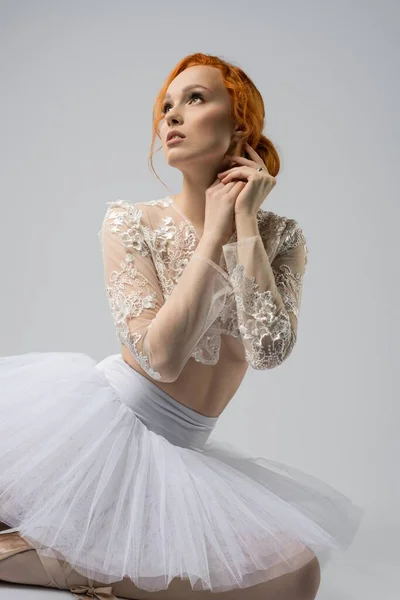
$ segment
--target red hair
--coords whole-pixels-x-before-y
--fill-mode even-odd
[[[262,132],[264,126],[265,112],[262,96],[251,79],[247,76],[241,68],[225,61],[219,57],[201,53],[194,53],[183,58],[169,74],[155,101],[153,109],[153,130],[150,157],[151,168],[156,175],[152,162],[153,150],[156,136],[160,137],[159,132],[159,124],[163,117],[162,110],[164,98],[169,85],[178,74],[190,67],[200,65],[210,66],[220,70],[224,84],[232,99],[232,115],[239,127],[245,134],[239,143],[238,152],[246,158],[250,158],[246,152],[241,149],[246,141],[260,156],[266,165],[269,172],[275,178],[280,169],[280,160],[275,146]]]

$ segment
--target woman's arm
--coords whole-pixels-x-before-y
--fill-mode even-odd
[[[144,237],[140,222],[141,210],[135,209],[129,210],[117,202],[110,207],[103,222],[101,234],[106,289],[119,341],[128,347],[133,357],[148,375],[154,379],[165,382],[176,381],[198,342],[223,309],[227,293],[232,293],[229,277],[218,264],[222,251],[222,244],[216,240],[203,236],[172,292],[165,302],[149,247]]]
[[[283,242],[274,260],[270,263],[260,235],[244,236],[236,242],[224,245],[223,250],[236,301],[239,328],[246,355],[247,362],[255,369],[270,369],[280,365],[290,354],[296,342],[304,274],[306,269],[308,252],[304,233],[294,219],[289,219],[283,234]]]

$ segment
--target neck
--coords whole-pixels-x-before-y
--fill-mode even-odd
[[[183,178],[182,191],[173,197],[175,203],[184,216],[190,221],[200,238],[204,230],[206,195],[206,190],[216,183],[218,173],[231,167],[231,160],[225,156],[221,160],[200,164],[196,168],[187,171],[182,169]]]
[[[217,180],[217,172],[222,169],[216,169],[208,178],[184,174],[181,192],[173,197],[175,203],[180,210],[184,215],[192,224],[198,233],[200,238],[204,228],[206,197],[206,190]]]

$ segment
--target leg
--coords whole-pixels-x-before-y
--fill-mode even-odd
[[[137,587],[127,578],[111,584],[113,595],[134,600],[282,600],[314,600],[320,583],[320,569],[318,561],[311,551],[307,551],[307,558],[313,557],[295,571],[279,576],[275,576],[266,582],[250,587],[218,593],[214,593],[207,591],[192,591],[189,580],[174,579],[167,590],[162,590],[155,592],[148,592]],[[75,571],[70,572],[65,580],[61,573],[60,562],[53,559],[47,560],[45,568],[34,549],[14,555],[0,561],[0,581],[48,587],[59,587],[59,589],[68,589],[72,586],[79,585],[88,585],[88,580]],[[105,587],[103,583],[95,582],[89,587]]]
[[[138,600],[255,600],[314,600],[320,583],[320,565],[315,555],[312,560],[298,569],[290,573],[275,577],[267,581],[248,588],[237,589],[219,593],[214,593],[207,591],[192,591],[189,582],[177,579],[172,581],[168,589],[157,592],[149,592],[135,588],[128,597]],[[114,593],[121,594],[117,583],[115,589],[113,584]]]

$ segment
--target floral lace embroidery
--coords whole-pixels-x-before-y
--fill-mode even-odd
[[[120,270],[115,270],[111,273],[110,280],[106,287],[106,291],[111,312],[116,329],[117,339],[128,347],[142,368],[155,379],[161,379],[160,373],[152,369],[149,364],[148,357],[143,353],[139,351],[137,345],[142,336],[138,333],[132,333],[128,326],[128,318],[137,317],[143,312],[144,308],[155,308],[155,293],[142,295],[140,289],[128,294],[124,292],[126,287],[135,284],[143,288],[150,282],[139,272],[134,263],[133,253],[136,252],[145,257],[151,255],[141,233],[140,225],[142,213],[134,206],[119,200],[107,203],[109,206],[104,219],[104,223],[112,233],[119,233],[124,247],[126,251],[123,259],[120,264]],[[126,232],[119,232],[123,225],[127,225]],[[102,229],[98,234],[102,241]],[[122,206],[126,211],[116,210]]]
[[[135,267],[132,253],[137,252],[142,256],[151,256],[154,265],[165,302],[169,297],[195,250],[197,241],[196,231],[186,219],[176,225],[175,219],[161,213],[154,229],[144,223],[142,207],[154,207],[169,208],[172,199],[168,198],[134,204],[121,200],[107,202],[108,208],[102,225],[119,234],[121,226],[125,226],[121,237],[126,253],[119,270],[113,272],[106,289],[118,339],[128,347],[143,368],[155,379],[160,379],[160,374],[150,368],[147,356],[138,350],[137,345],[142,335],[130,333],[126,318],[139,316],[145,308],[155,308],[155,299],[153,294],[142,295],[140,291],[126,293],[125,288],[135,283],[143,289],[149,282]],[[259,292],[255,279],[245,277],[243,265],[237,264],[230,276],[233,291],[227,297],[224,309],[193,350],[191,356],[198,362],[213,365],[218,362],[220,351],[222,334],[251,341],[250,348],[245,344],[246,360],[255,369],[273,368],[282,362],[290,353],[294,345],[296,336],[293,332],[288,314],[292,312],[298,318],[299,305],[303,276],[299,273],[292,273],[287,265],[281,264],[278,269],[273,269],[276,284],[285,307],[279,314],[270,291]],[[260,209],[256,216],[261,237],[271,265],[275,257],[305,241],[304,235],[294,220]],[[228,275],[226,262],[222,252],[220,266]],[[288,233],[282,236],[287,227]]]
[[[244,266],[238,263],[232,271],[231,279],[234,290],[238,314],[239,329],[243,340],[249,340],[249,344],[245,344],[245,353],[247,362],[256,370],[271,369],[281,364],[290,354],[296,342],[296,334],[289,316],[291,312],[298,320],[304,275],[308,252],[304,233],[293,218],[289,223],[288,232],[285,236],[279,250],[278,256],[299,245],[304,243],[305,253],[304,271],[293,273],[288,265],[282,263],[276,268],[272,267],[276,285],[283,302],[283,308],[279,309],[271,290],[260,292],[255,277],[247,277],[244,272]]]

